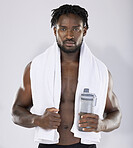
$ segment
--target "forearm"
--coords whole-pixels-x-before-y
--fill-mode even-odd
[[[113,131],[113,130],[118,128],[120,126],[121,118],[121,112],[118,110],[113,112],[107,114],[107,115],[101,122],[100,127],[100,131],[107,132]]]
[[[13,122],[18,125],[25,127],[30,128],[38,126],[36,121],[37,121],[37,120],[40,116],[32,114],[31,112],[24,108],[20,106],[17,106],[13,108],[12,114],[13,118]]]

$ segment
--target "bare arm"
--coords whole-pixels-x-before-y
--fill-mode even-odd
[[[86,114],[81,117],[83,117],[79,122],[79,126],[82,127],[88,127],[88,126],[92,128],[84,128],[84,131],[89,132],[101,132],[99,131],[107,132],[111,131],[119,127],[120,126],[121,118],[121,113],[117,98],[113,91],[113,84],[112,77],[109,71],[109,76],[108,89],[106,101],[105,112],[104,110],[105,116],[106,117],[102,120],[100,119],[98,115],[92,114]]]
[[[30,83],[30,65],[29,63],[25,69],[24,75],[23,78],[23,87],[20,87],[17,94],[15,102],[12,109],[12,114],[14,123],[25,127],[30,127],[28,128],[36,126],[33,122],[35,117],[37,116],[31,114],[30,111],[31,106],[32,108],[32,97]]]
[[[60,124],[60,115],[57,113],[55,113],[59,111],[58,110],[54,108],[50,108],[46,109],[46,110],[42,116],[39,116],[31,113],[30,110],[33,105],[32,100],[31,86],[30,79],[30,68],[31,62],[30,65],[29,63],[25,69],[25,70],[23,78],[23,87],[20,87],[18,91],[17,96],[12,109],[12,114],[14,123],[24,127],[30,128],[34,127],[39,126],[45,129],[57,129]]]
[[[113,82],[112,77],[110,73],[109,71],[109,79],[108,90],[106,103],[105,112],[105,116],[104,121],[103,119],[99,125],[98,130],[101,131],[108,132],[113,130],[119,127],[120,125],[122,114],[121,116],[121,111],[119,105],[118,100],[114,92],[113,91]]]

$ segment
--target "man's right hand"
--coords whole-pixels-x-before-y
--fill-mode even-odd
[[[18,125],[25,127],[30,128],[38,126],[44,129],[57,129],[60,124],[61,121],[60,116],[58,112],[59,110],[53,107],[51,108],[47,108],[42,116],[36,115],[31,113],[30,110],[33,105],[32,98],[31,84],[30,77],[30,69],[31,63],[30,63],[26,66],[23,78],[23,87],[20,87],[17,94],[16,99],[13,105],[12,110],[13,122]]]
[[[36,118],[35,117],[34,123],[38,126],[44,129],[57,129],[60,125],[61,119],[59,113],[57,113],[59,110],[55,108],[47,108],[44,114],[43,115]]]

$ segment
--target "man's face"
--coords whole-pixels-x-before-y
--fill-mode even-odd
[[[57,43],[60,49],[65,52],[68,53],[73,53],[80,49],[83,39],[83,36],[85,36],[87,30],[86,27],[83,26],[83,22],[82,19],[78,16],[73,14],[69,14],[67,15],[61,15],[56,25],[56,27],[54,27],[54,31],[56,38]]]

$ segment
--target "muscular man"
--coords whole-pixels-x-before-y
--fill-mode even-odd
[[[39,148],[48,147],[46,146],[57,147],[65,146],[72,147],[90,147],[92,148],[97,146],[92,142],[89,144],[82,142],[80,137],[75,137],[71,129],[74,121],[75,103],[75,95],[77,87],[78,81],[80,54],[81,47],[83,42],[83,39],[86,34],[88,27],[87,17],[88,17],[87,11],[85,9],[78,6],[64,5],[54,10],[53,11],[51,22],[51,26],[53,27],[56,40],[58,46],[60,50],[61,60],[61,93],[60,104],[58,109],[53,106],[48,107],[44,110],[42,115],[34,114],[31,113],[30,110],[33,105],[33,94],[32,94],[30,73],[32,62],[28,64],[25,70],[23,78],[23,87],[19,88],[15,102],[13,106],[12,112],[13,118],[14,123],[24,127],[30,128],[35,127],[40,127],[43,129],[48,130],[57,129],[59,135],[59,142],[55,144],[54,143],[48,144],[50,145],[44,143],[39,145]],[[83,127],[84,133],[91,133],[108,132],[113,130],[119,127],[121,119],[121,114],[117,98],[113,91],[113,84],[111,75],[108,70],[108,86],[105,106],[103,114],[105,119],[100,119],[99,115],[95,114],[86,114],[82,115],[82,117],[78,122],[79,127]],[[89,126],[91,128],[85,128]],[[49,98],[44,98],[45,100]]]

